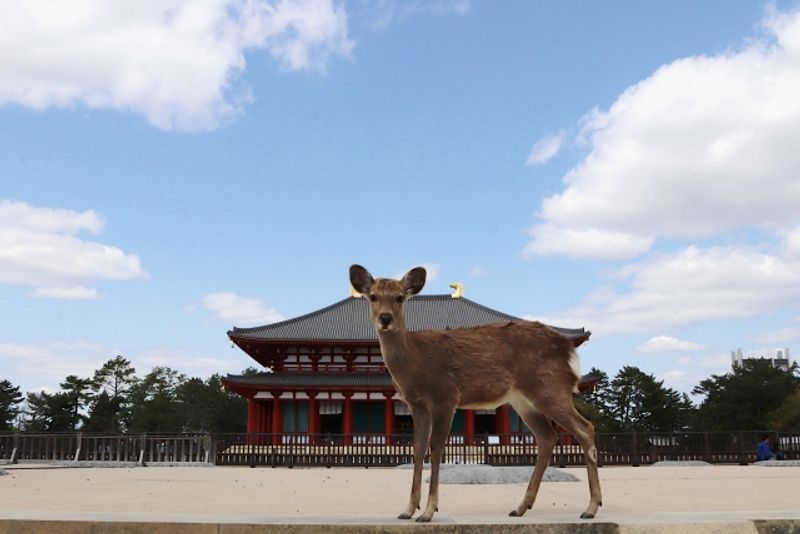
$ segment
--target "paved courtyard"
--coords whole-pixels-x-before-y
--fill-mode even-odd
[[[407,524],[394,518],[406,505],[412,471],[404,469],[320,468],[313,469],[206,467],[41,468],[23,465],[6,467],[7,475],[0,477],[0,521],[13,519],[119,521],[251,524]],[[697,532],[713,532],[715,527],[755,519],[792,519],[800,530],[800,467],[720,466],[688,467],[605,467],[600,470],[604,504],[596,521],[632,525],[677,523],[706,526]],[[507,513],[520,501],[525,489],[525,483],[481,485],[441,485],[440,511],[433,520],[441,524],[487,524],[582,523],[577,519],[589,501],[585,469],[571,468],[561,470],[576,475],[580,482],[543,482],[536,504],[523,518],[508,518]]]

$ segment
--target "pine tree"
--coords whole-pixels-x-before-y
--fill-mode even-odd
[[[0,431],[8,431],[13,429],[14,420],[19,412],[17,405],[21,403],[23,399],[18,386],[14,386],[10,381],[3,379],[0,383]]]
[[[769,428],[771,420],[781,421],[781,407],[786,403],[785,409],[792,410],[790,398],[800,387],[797,364],[795,363],[788,372],[774,367],[770,361],[765,359],[745,360],[730,372],[723,375],[713,375],[694,388],[693,393],[705,396],[698,410],[698,424],[713,430],[765,430]],[[785,414],[787,420],[791,422],[793,413],[789,412]]]

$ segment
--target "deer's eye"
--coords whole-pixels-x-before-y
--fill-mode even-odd
[[[377,299],[378,298],[374,295],[370,295],[369,298],[371,302],[375,302]]]
[[[404,296],[401,295],[396,297],[396,302],[401,303],[404,301]]]

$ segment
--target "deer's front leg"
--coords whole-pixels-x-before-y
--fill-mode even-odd
[[[429,413],[425,410],[412,407],[412,414],[414,434],[414,466],[411,493],[409,503],[405,511],[398,516],[398,519],[411,519],[416,510],[420,507],[421,495],[421,483],[423,463],[429,442],[431,429],[431,418]]]
[[[421,522],[429,522],[434,514],[438,509],[438,500],[439,472],[445,444],[450,431],[455,410],[455,406],[438,406],[434,408],[432,416],[432,430],[430,438],[431,458],[431,473],[428,499],[426,507],[422,515],[419,516],[416,521]]]

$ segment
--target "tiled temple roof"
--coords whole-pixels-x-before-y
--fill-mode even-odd
[[[281,322],[250,328],[234,328],[228,332],[229,337],[243,340],[266,341],[310,340],[341,341],[377,341],[377,335],[370,321],[369,303],[366,299],[350,297],[311,313]],[[520,320],[516,317],[491,309],[465,298],[453,298],[449,295],[421,295],[409,299],[406,303],[406,321],[410,331],[466,327]],[[572,329],[549,326],[563,335],[581,342],[588,338],[591,333],[582,328]]]

